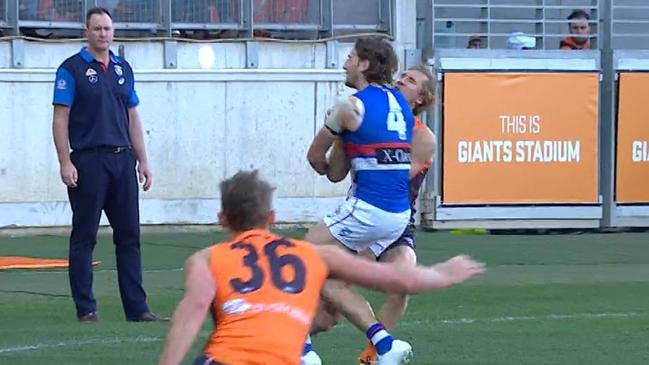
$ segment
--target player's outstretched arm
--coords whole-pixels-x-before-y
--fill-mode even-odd
[[[186,280],[184,297],[175,310],[159,365],[179,365],[189,351],[200,330],[207,315],[215,293],[215,285],[209,267],[209,249],[204,249],[191,256],[185,263],[185,270]]]
[[[475,261],[467,256],[456,256],[447,261],[429,267],[419,266],[413,267],[374,262],[354,256],[335,246],[316,246],[317,250],[328,266],[330,277],[368,288],[394,293],[413,294],[445,288],[462,282],[484,272],[484,264]]]

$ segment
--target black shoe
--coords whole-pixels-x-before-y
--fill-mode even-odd
[[[127,321],[134,322],[168,322],[170,319],[167,317],[162,317],[155,314],[151,312],[146,312],[135,318],[128,318]]]
[[[91,312],[84,315],[78,317],[78,321],[81,322],[98,322],[99,320],[99,318],[97,312]]]

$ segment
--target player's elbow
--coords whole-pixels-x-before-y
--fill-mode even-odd
[[[310,165],[319,175],[323,175],[327,173],[327,169],[328,165],[325,154],[318,153],[317,151],[313,152],[310,150],[307,154],[307,159]]]
[[[308,162],[312,165],[318,161],[318,156],[312,148],[307,152],[307,158]]]
[[[318,165],[316,164],[326,163],[326,155],[324,152],[320,151],[312,145],[307,152],[307,158],[308,162],[312,165]]]
[[[327,177],[330,182],[336,183],[344,180],[347,174],[346,170],[344,173],[341,171],[335,171],[332,169],[327,173]]]

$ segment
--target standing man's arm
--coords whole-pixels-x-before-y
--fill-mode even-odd
[[[69,123],[70,109],[74,102],[75,94],[75,81],[70,71],[63,67],[59,67],[57,71],[54,87],[53,106],[54,104],[52,129],[54,142],[60,167],[60,175],[61,179],[66,186],[73,188],[77,186],[78,178],[78,173],[76,168],[71,161],[70,156]]]
[[[59,163],[60,165],[60,175],[61,179],[66,186],[73,188],[77,186],[78,174],[76,168],[70,159],[69,138],[69,134],[68,130],[70,107],[59,105],[54,105],[53,122],[53,136]]]
[[[134,84],[135,84],[133,72],[129,64],[130,75],[131,73],[130,93],[128,103],[129,131],[129,137],[138,162],[138,168],[137,166],[139,182],[143,184],[144,191],[148,191],[152,185],[153,179],[153,174],[150,168],[144,142],[144,136],[142,124],[137,108],[139,104],[139,99],[135,90]]]
[[[145,144],[144,145],[143,129],[140,117],[136,107],[131,107],[129,110],[129,135],[138,163],[139,182],[144,183],[143,186],[144,191],[148,191],[152,185],[153,177],[152,171],[150,170]]]
[[[186,284],[184,297],[177,307],[173,317],[159,365],[180,365],[191,348],[193,343],[197,336],[207,315],[215,294],[215,285],[208,265],[210,252],[207,248],[193,255],[188,259],[185,265]]]

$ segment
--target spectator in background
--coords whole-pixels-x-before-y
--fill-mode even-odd
[[[507,40],[507,48],[514,50],[527,50],[536,48],[536,37],[528,36],[521,32],[513,32]]]
[[[471,36],[469,39],[467,46],[467,49],[478,49],[482,48],[482,39],[478,36]]]
[[[590,42],[591,27],[589,23],[590,19],[590,15],[586,12],[582,10],[575,10],[566,18],[570,21],[569,26],[569,32],[574,36],[567,37],[560,42],[560,49],[565,50],[586,50],[591,49]]]

